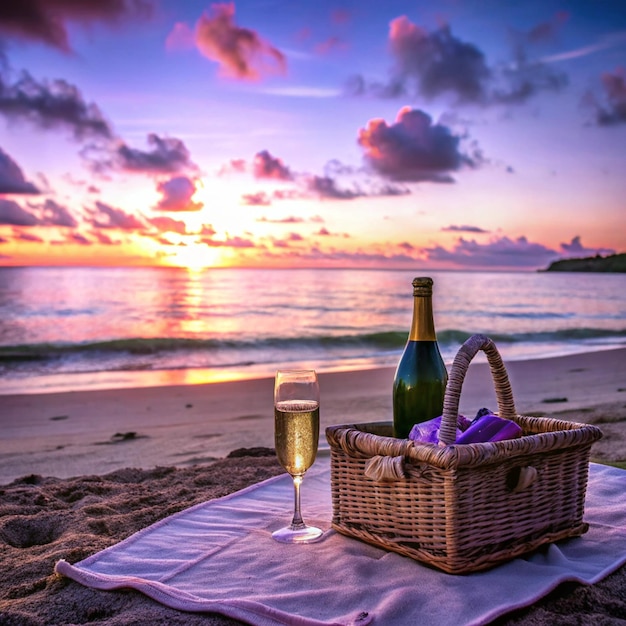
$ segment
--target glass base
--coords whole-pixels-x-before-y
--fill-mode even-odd
[[[277,541],[283,543],[297,544],[300,543],[310,543],[318,541],[322,538],[323,532],[321,529],[311,526],[304,525],[300,526],[293,526],[291,525],[280,529],[272,533],[272,537]]]

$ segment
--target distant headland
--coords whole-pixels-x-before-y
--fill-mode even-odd
[[[540,271],[580,272],[626,273],[626,253],[622,253],[606,256],[597,255],[592,257],[564,259],[552,262],[546,269]]]

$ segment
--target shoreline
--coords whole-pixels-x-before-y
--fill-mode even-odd
[[[65,478],[89,474],[101,474],[125,467],[152,468],[158,466],[186,467],[213,462],[239,448],[273,447],[273,377],[195,385],[184,385],[1,396],[0,425],[3,435],[0,445],[0,485],[25,475],[35,474]],[[626,347],[551,358],[506,362],[517,410],[522,415],[546,415],[599,424],[606,436],[595,445],[592,455],[610,462],[624,461],[623,431],[626,427]],[[391,420],[391,390],[395,367],[320,373],[321,402],[320,449],[327,447],[323,430],[329,425]],[[482,407],[497,408],[488,366],[481,354],[471,364],[463,386],[459,410],[470,418]]]
[[[401,352],[391,357],[359,357],[329,361],[327,365],[305,361],[282,363],[277,365],[255,364],[210,368],[199,367],[151,369],[121,369],[51,374],[44,374],[21,379],[0,379],[0,397],[19,395],[43,395],[77,391],[81,392],[181,386],[217,384],[238,381],[247,381],[273,377],[276,369],[302,369],[313,368],[324,374],[395,368],[400,356]],[[509,357],[506,343],[498,347],[505,364],[568,357],[582,354],[626,350],[626,345],[568,346],[568,350],[562,349],[537,355],[533,351],[517,353],[515,358]],[[449,370],[453,357],[443,359]]]

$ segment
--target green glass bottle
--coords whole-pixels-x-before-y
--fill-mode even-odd
[[[433,319],[432,296],[433,280],[428,277],[418,277],[413,280],[414,307],[411,329],[407,343],[396,370],[393,387],[393,437],[406,438],[414,424],[426,421],[441,415],[443,411],[443,400],[448,377],[446,368],[438,347]]]

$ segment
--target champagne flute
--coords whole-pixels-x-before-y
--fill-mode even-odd
[[[280,370],[276,372],[274,392],[275,446],[278,459],[283,468],[292,476],[294,487],[294,512],[291,524],[272,533],[274,540],[285,543],[307,543],[320,539],[323,531],[318,528],[305,525],[301,514],[300,497],[300,487],[305,473],[315,461],[319,436],[319,385],[316,372],[312,370]]]

